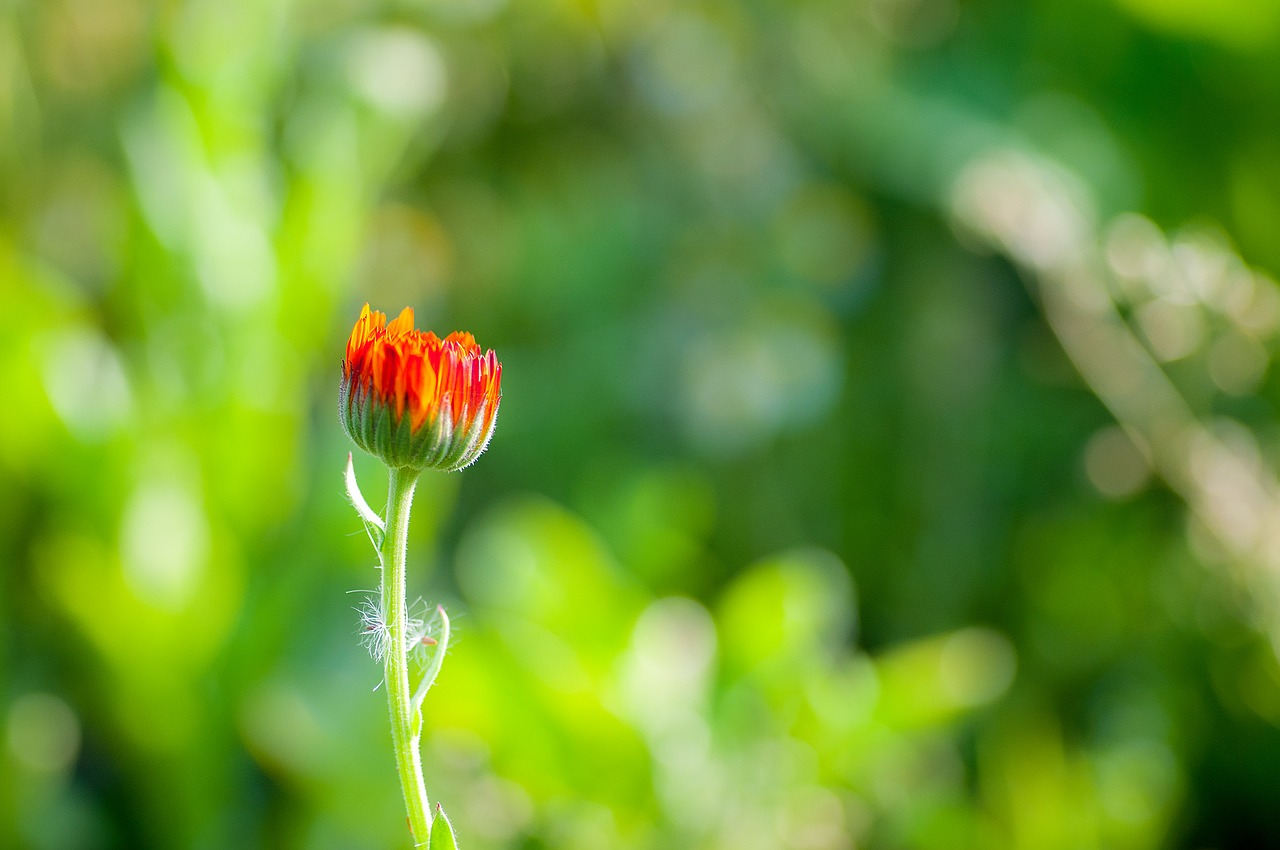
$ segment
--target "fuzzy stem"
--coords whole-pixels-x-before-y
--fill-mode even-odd
[[[391,468],[385,532],[380,551],[383,568],[381,595],[390,645],[385,660],[385,684],[389,704],[392,736],[398,770],[415,846],[426,846],[429,840],[430,826],[430,809],[424,783],[419,750],[420,724],[415,721],[408,666],[406,583],[406,554],[410,508],[419,472],[414,470]]]

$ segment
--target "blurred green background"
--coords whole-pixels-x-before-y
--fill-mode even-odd
[[[1280,240],[1280,7],[1268,0],[262,0],[0,0],[0,848],[396,848],[408,846],[377,668],[358,644],[357,594],[376,585],[373,554],[339,482],[349,445],[335,418],[340,357],[360,305],[416,309],[420,327],[471,330],[504,361],[504,404],[491,450],[466,473],[423,478],[412,527],[410,595],[451,608],[459,637],[427,706],[426,775],[468,848],[764,850],[1280,848],[1274,796],[1280,777],[1280,420],[1277,416]],[[363,490],[380,507],[386,474],[358,457]]]

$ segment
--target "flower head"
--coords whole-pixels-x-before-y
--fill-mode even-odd
[[[458,470],[471,464],[483,452],[492,434],[500,399],[501,365],[492,349],[483,353],[470,333],[454,332],[442,340],[433,333],[414,330],[413,310],[407,307],[389,325],[385,313],[372,311],[366,303],[350,335],[343,364],[338,413],[345,431],[357,445],[396,468]]]

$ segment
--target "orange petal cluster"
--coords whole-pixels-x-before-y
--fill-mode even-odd
[[[415,330],[413,309],[407,307],[389,324],[385,313],[371,310],[366,302],[351,333],[343,363],[344,399],[390,412],[392,425],[398,430],[407,424],[416,446],[423,429],[434,429],[443,439],[456,444],[456,440],[481,441],[474,453],[465,453],[472,461],[490,437],[500,399],[501,365],[492,349],[483,353],[471,333],[455,332],[441,340],[435,333]]]

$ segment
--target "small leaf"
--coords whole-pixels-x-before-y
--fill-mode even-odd
[[[428,846],[428,850],[457,850],[457,843],[450,823],[441,806],[437,803],[435,814],[432,822]]]
[[[352,454],[349,452],[347,465],[344,474],[344,480],[347,497],[364,522],[375,549],[380,547],[385,530],[384,520],[368,505],[359,488],[354,471]]]
[[[437,605],[437,616],[440,622],[440,631],[438,639],[435,639],[433,651],[412,698],[411,704],[414,710],[420,710],[427,693],[434,684],[442,666],[444,657],[447,652],[450,638],[450,621],[443,607]]]

